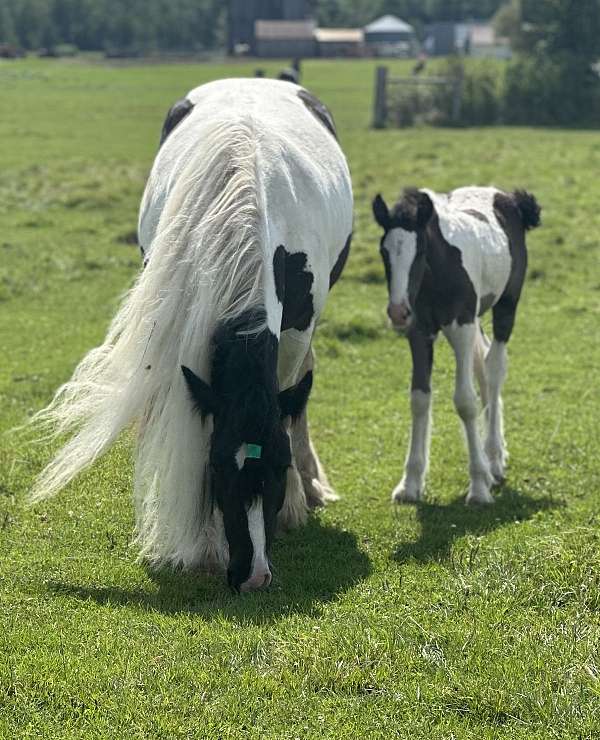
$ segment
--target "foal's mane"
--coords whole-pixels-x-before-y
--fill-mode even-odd
[[[48,407],[34,416],[34,422],[54,434],[72,433],[72,437],[40,475],[31,496],[36,501],[56,493],[109,448],[124,428],[138,421],[135,478],[138,541],[142,556],[154,562],[190,565],[200,562],[225,563],[224,543],[218,542],[204,474],[212,426],[194,414],[179,366],[186,365],[207,380],[211,357],[211,339],[217,325],[263,304],[263,256],[260,231],[261,195],[257,172],[257,137],[251,119],[237,120],[225,115],[198,126],[198,138],[180,153],[185,166],[176,173],[177,179],[168,195],[152,245],[148,245],[149,262],[125,297],[102,345],[88,353]],[[150,194],[164,184],[166,177],[160,166],[164,152],[181,142],[175,135],[164,144],[148,184]],[[247,329],[260,333],[265,313],[255,312],[257,323]]]
[[[424,227],[430,218],[434,210],[432,201],[428,194],[413,187],[408,187],[403,190],[400,198],[393,207],[390,214],[392,225],[410,231],[414,231]]]

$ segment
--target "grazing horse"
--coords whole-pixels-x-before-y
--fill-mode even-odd
[[[379,194],[373,201],[374,218],[384,231],[380,246],[389,292],[388,314],[394,329],[408,338],[413,362],[411,393],[412,432],[403,478],[391,494],[394,501],[418,501],[423,493],[429,454],[431,391],[430,383],[433,361],[433,343],[441,329],[455,352],[456,368],[454,403],[465,429],[470,461],[470,487],[466,503],[493,503],[490,486],[503,479],[507,457],[503,431],[501,391],[507,368],[506,345],[512,332],[527,265],[525,232],[540,224],[540,209],[534,197],[523,191],[508,193],[489,187],[464,187],[444,195],[425,190],[407,190],[391,212]],[[473,369],[476,374],[487,418],[487,437],[483,446],[477,428],[478,405],[473,382]],[[490,344],[479,324],[479,316],[491,308],[493,318],[493,340]]]
[[[76,433],[39,477],[33,499],[51,495],[106,451],[124,427],[137,422],[135,485],[138,542],[142,557],[154,565],[227,569],[229,584],[236,590],[249,591],[268,585],[271,579],[269,552],[277,523],[287,528],[303,523],[309,509],[334,496],[309,437],[306,406],[312,383],[312,337],[329,291],[340,276],[349,252],[353,209],[349,169],[336,138],[334,122],[324,105],[298,85],[259,78],[216,81],[194,89],[169,111],[141,205],[138,234],[145,266],[114,320],[102,345],[89,353],[38,419],[56,430]]]

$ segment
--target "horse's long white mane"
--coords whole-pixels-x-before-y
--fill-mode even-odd
[[[135,485],[137,513],[137,540],[143,557],[151,562],[187,566],[198,563],[224,565],[228,556],[221,526],[215,520],[205,486],[205,476],[212,422],[202,423],[192,407],[180,368],[183,363],[208,381],[211,336],[218,321],[263,303],[263,264],[259,220],[261,194],[256,170],[257,138],[250,119],[234,121],[224,117],[203,127],[201,142],[196,142],[167,198],[150,251],[149,263],[123,301],[103,344],[82,359],[71,380],[60,388],[50,405],[35,416],[33,421],[55,434],[72,433],[71,439],[39,476],[31,496],[34,501],[53,495],[106,451],[124,428],[137,421],[138,433]]]

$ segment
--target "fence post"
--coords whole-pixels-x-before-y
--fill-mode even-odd
[[[464,79],[462,74],[454,81],[453,88],[452,117],[453,123],[456,125],[460,124],[461,119],[464,80]]]
[[[379,66],[376,68],[375,89],[374,108],[373,127],[377,129],[386,127],[387,111],[387,86],[388,68],[384,66]]]

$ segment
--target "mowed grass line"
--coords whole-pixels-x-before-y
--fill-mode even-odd
[[[304,82],[331,105],[352,170],[356,201],[355,237],[349,267],[332,295],[317,338],[318,368],[311,412],[314,439],[342,500],[313,517],[305,529],[281,537],[275,549],[276,581],[268,593],[233,597],[220,579],[194,574],[150,573],[137,563],[130,543],[132,527],[130,440],[125,436],[110,454],[53,501],[27,508],[24,499],[34,477],[55,447],[7,432],[43,405],[85,352],[100,341],[117,304],[140,265],[132,237],[140,198],[166,108],[192,85],[225,75],[251,73],[255,65],[110,67],[30,61],[0,64],[0,409],[0,489],[0,737],[63,738],[592,738],[600,736],[598,461],[600,286],[596,173],[600,164],[600,144],[595,133],[515,129],[368,131],[373,63],[306,62]],[[511,346],[505,405],[510,458],[509,476],[492,510],[465,509],[466,453],[452,405],[453,361],[442,341],[436,347],[434,430],[427,502],[417,507],[391,508],[388,495],[400,476],[409,431],[408,346],[385,329],[385,288],[369,201],[378,190],[392,198],[405,184],[426,185],[441,190],[467,183],[531,188],[544,206],[544,227],[530,235],[530,271]]]

